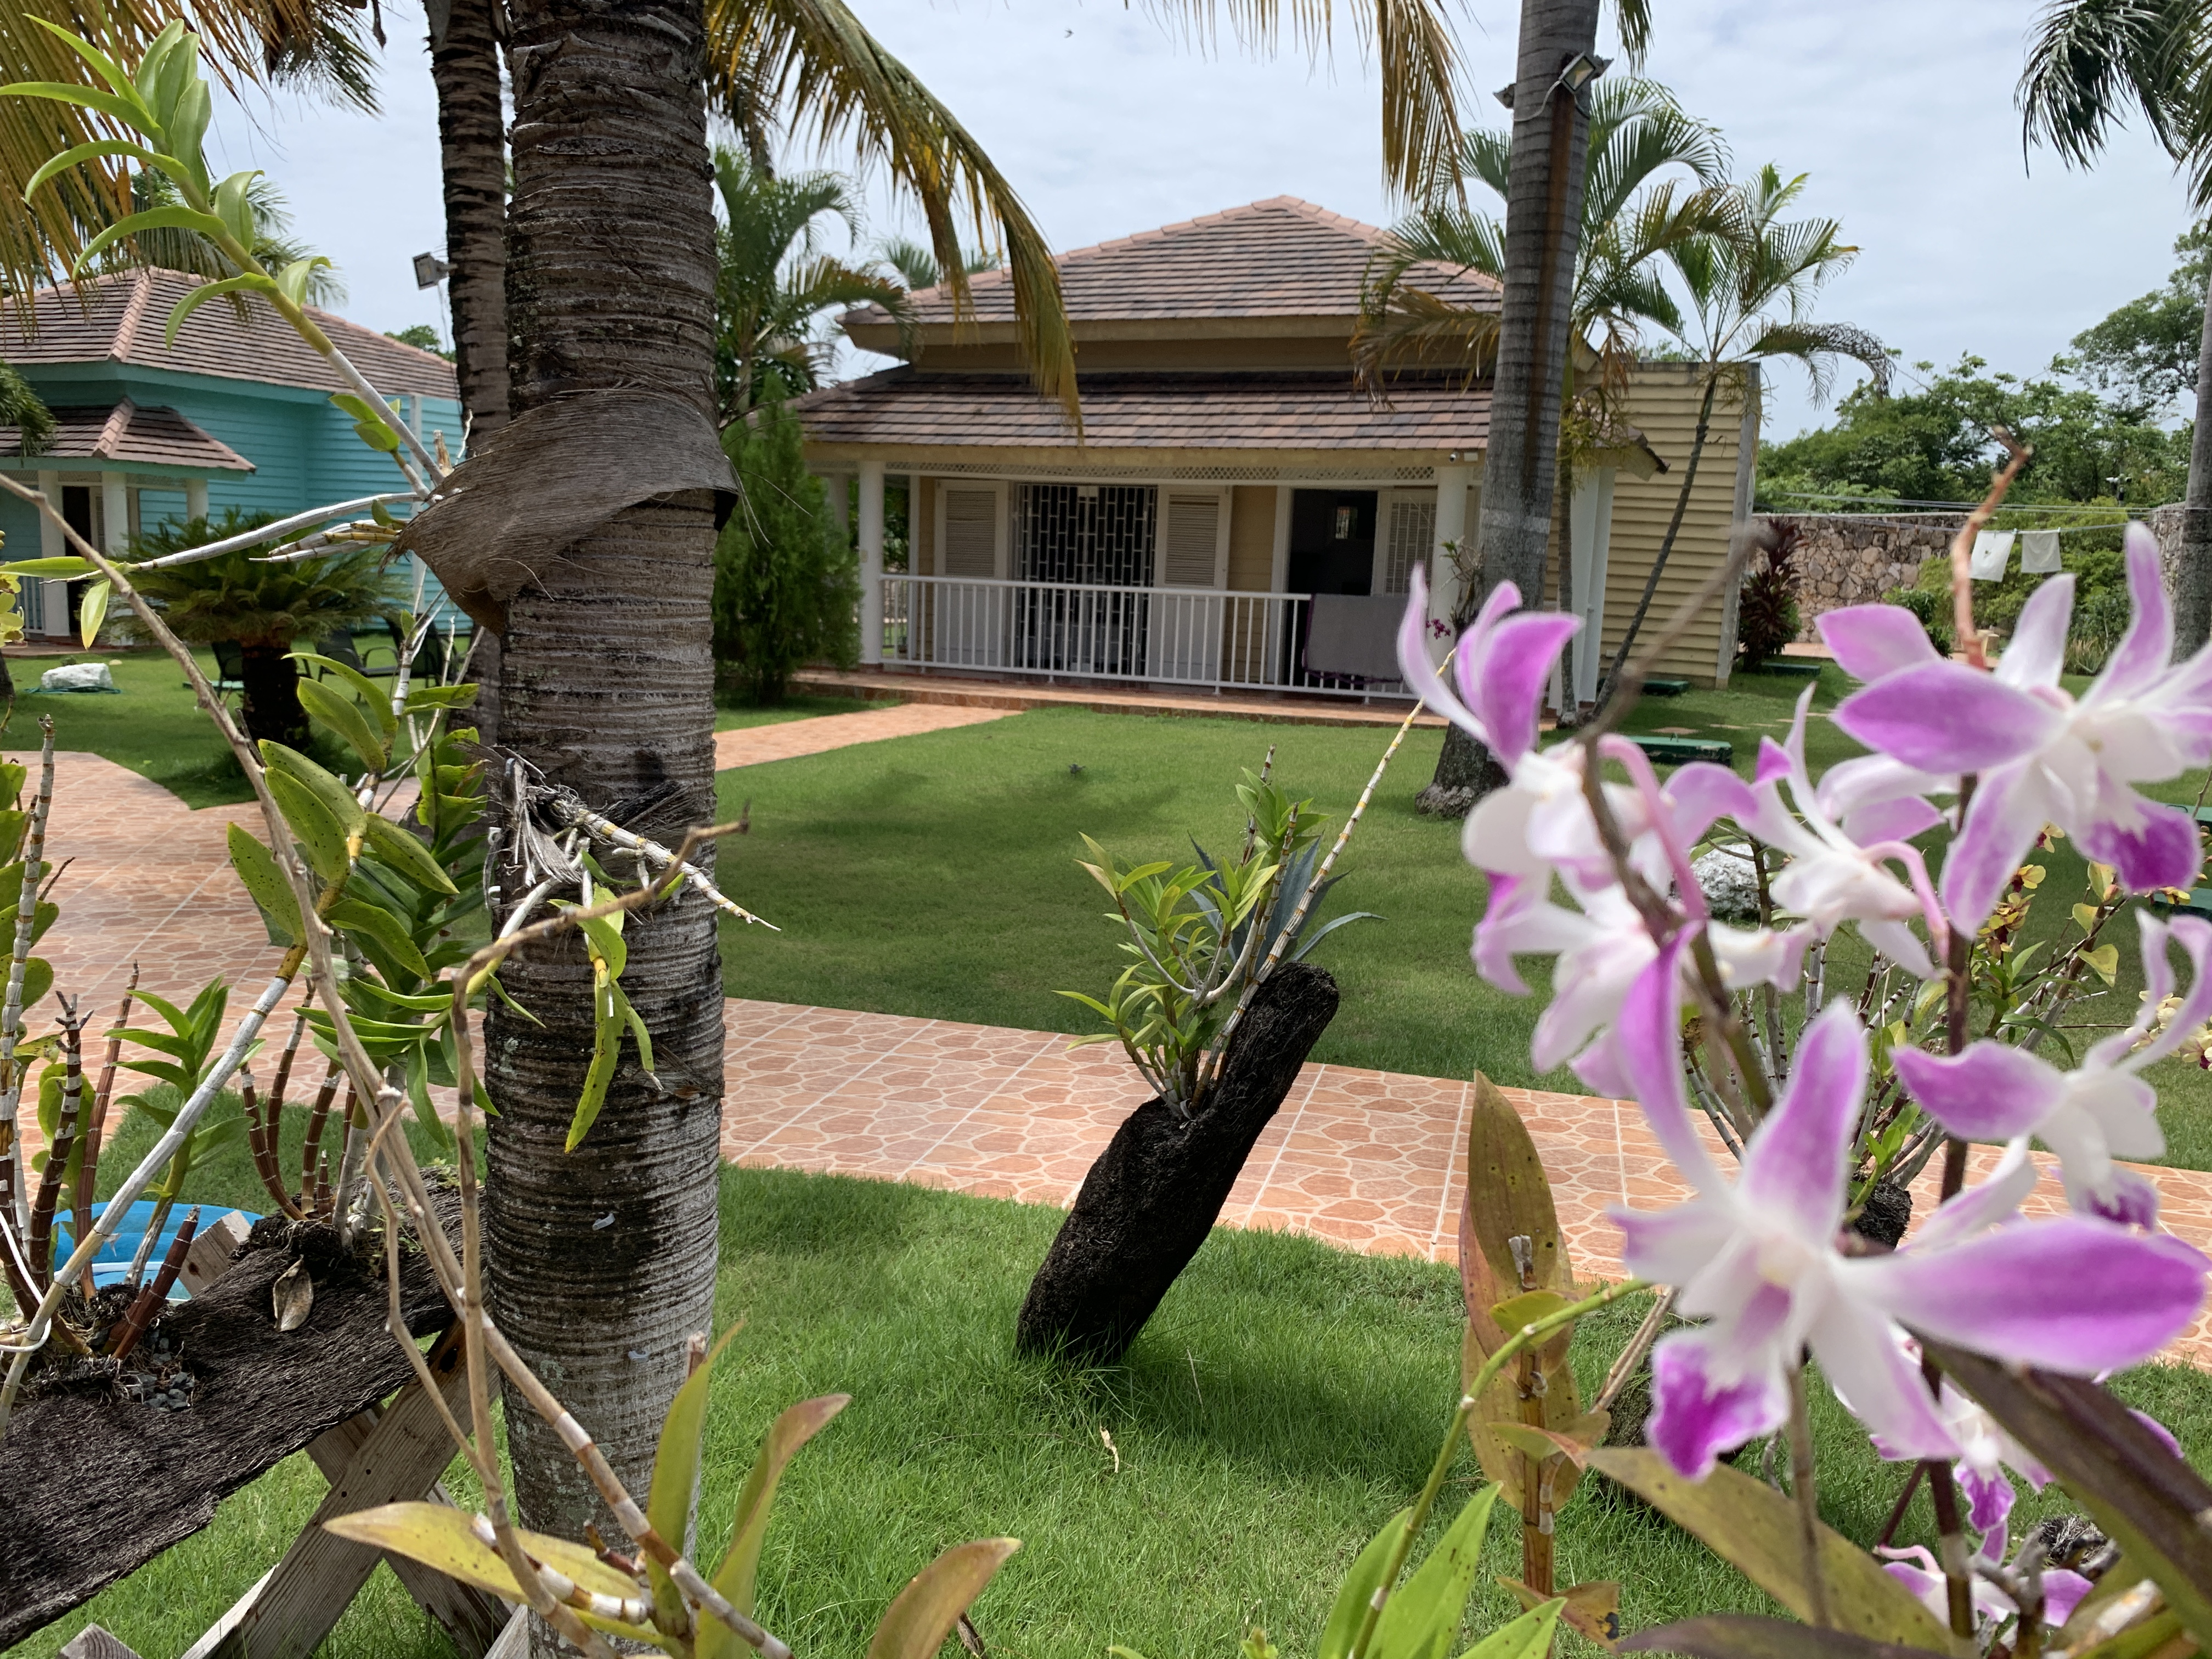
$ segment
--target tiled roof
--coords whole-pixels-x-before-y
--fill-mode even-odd
[[[0,307],[0,357],[19,367],[107,362],[330,392],[345,389],[335,371],[260,296],[246,296],[243,310],[222,296],[204,303],[185,321],[173,348],[163,344],[170,310],[202,280],[172,270],[126,272],[88,280],[81,289],[45,289],[33,295],[30,325],[15,307]],[[307,313],[380,392],[455,398],[455,371],[442,358],[311,307]]]
[[[1104,373],[1082,378],[1084,445],[1090,449],[1432,451],[1484,447],[1491,396],[1487,386],[1468,387],[1459,375],[1406,375],[1393,383],[1388,405],[1376,405],[1357,389],[1349,372],[1303,371],[1274,373]],[[793,402],[811,444],[931,447],[1038,448],[1074,446],[1075,434],[1059,404],[1039,396],[1027,379],[1011,375],[932,374],[902,367],[808,394]]]
[[[56,434],[36,460],[94,460],[129,465],[163,465],[207,471],[253,471],[254,465],[174,410],[163,407],[142,407],[125,398],[112,406],[54,408]],[[15,426],[0,425],[0,456],[13,458],[20,453],[21,433]]]
[[[1366,269],[1385,232],[1285,195],[1061,254],[1055,259],[1071,322],[1218,318],[1356,317]],[[1498,289],[1491,279],[1443,264],[1415,266],[1414,284],[1466,307],[1496,309]],[[978,322],[1012,322],[1015,316],[1011,278],[1002,268],[975,276],[969,285]],[[924,325],[954,322],[951,290],[939,286],[913,295],[918,321]],[[888,313],[871,305],[849,314],[856,325],[888,325]]]

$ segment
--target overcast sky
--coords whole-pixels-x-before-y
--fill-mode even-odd
[[[2095,173],[2071,173],[2042,153],[2024,162],[2012,94],[2034,4],[2007,0],[1662,0],[1649,71],[1725,134],[1742,173],[1768,160],[1809,177],[1805,210],[1838,217],[1863,255],[1826,292],[1820,314],[1869,327],[1911,362],[1977,353],[2001,369],[2031,374],[2113,307],[2162,283],[2187,215],[2185,192],[2148,140],[2127,132]],[[1256,62],[1224,39],[1212,53],[1140,10],[1102,0],[853,0],[864,21],[957,112],[1024,195],[1055,247],[1073,247],[1279,193],[1377,223],[1394,216],[1381,179],[1378,101],[1372,70],[1351,39],[1318,64],[1297,50]],[[437,295],[415,289],[409,256],[442,243],[434,104],[418,11],[390,0],[383,117],[372,119],[287,100],[222,111],[216,137],[223,165],[266,167],[289,196],[302,239],[337,260],[349,289],[348,314],[380,330],[441,320]],[[1449,0],[1462,39],[1471,122],[1504,121],[1486,91],[1510,79],[1516,7],[1504,0]],[[1778,371],[1766,432],[1783,436],[1821,419],[1795,369]],[[888,191],[873,188],[869,240],[913,228]]]

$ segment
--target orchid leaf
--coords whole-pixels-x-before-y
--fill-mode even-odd
[[[258,746],[271,775],[283,772],[307,786],[322,799],[332,816],[349,835],[361,833],[368,814],[343,781],[307,756],[278,743],[264,738]]]
[[[456,896],[459,890],[449,876],[418,838],[379,815],[366,815],[363,826],[365,850],[424,890]]]
[[[49,82],[19,82],[0,87],[0,96],[23,96],[76,105],[106,116],[120,125],[159,139],[149,129],[155,125],[134,94],[129,98],[67,83]]]
[[[1499,1489],[1486,1485],[1471,1497],[1421,1566],[1386,1601],[1368,1652],[1376,1659],[1444,1659],[1444,1650],[1460,1626],[1479,1569],[1487,1525]]]
[[[295,689],[307,714],[347,743],[371,772],[381,773],[388,761],[384,744],[355,700],[340,695],[320,681],[302,678]]]
[[[587,1134],[603,1107],[619,1057],[623,1023],[618,1017],[600,1019],[595,1026],[593,1051],[568,1130],[564,1150],[572,1152]]]
[[[1646,1449],[1607,1449],[1591,1454],[1590,1465],[1636,1492],[1671,1520],[1698,1537],[1795,1614],[1809,1620],[1814,1609],[1800,1545],[1799,1517],[1792,1501],[1753,1477],[1723,1464],[1700,1482],[1678,1474],[1658,1453]],[[1948,1631],[1870,1556],[1824,1525],[1820,1530],[1820,1562],[1833,1626],[1878,1641],[1948,1652]]]
[[[1564,1603],[1559,1615],[1573,1628],[1608,1652],[1614,1650],[1621,1638],[1621,1626],[1619,1608],[1621,1585],[1618,1581],[1591,1581],[1558,1592],[1558,1599]],[[1517,1580],[1501,1577],[1499,1583],[1519,1600],[1526,1611],[1537,1612],[1551,1599]]]
[[[1566,1297],[1550,1289],[1528,1291],[1496,1304],[1489,1310],[1491,1318],[1501,1329],[1510,1333],[1517,1333],[1525,1327],[1556,1314],[1572,1305]]]
[[[1881,1641],[1850,1632],[1753,1615],[1708,1615],[1639,1632],[1619,1644],[1619,1651],[1673,1654],[1696,1659],[1918,1659],[1930,1651],[1948,1652]]]
[[[316,255],[290,261],[276,278],[276,289],[295,306],[304,306],[307,284],[317,270],[331,267],[332,262],[326,256]]]
[[[1020,1546],[1018,1539],[997,1538],[955,1546],[916,1575],[893,1601],[871,1639],[866,1659],[933,1659],[960,1617],[1004,1563]]]
[[[809,1400],[787,1408],[770,1427],[739,1494],[731,1545],[712,1581],[715,1589],[740,1611],[750,1615],[754,1607],[757,1565],[780,1476],[796,1453],[849,1402],[849,1395],[832,1395]],[[711,1622],[700,1632],[697,1659],[725,1659],[737,1651],[738,1638],[724,1627]]]
[[[200,284],[175,303],[165,324],[165,344],[173,346],[185,321],[207,301],[231,293],[270,291],[272,285],[268,278],[252,272]]]
[[[349,865],[348,842],[343,828],[331,815],[324,799],[312,788],[288,773],[270,769],[264,779],[271,796],[314,872],[327,884],[343,880]]]
[[[88,651],[93,650],[105,617],[112,588],[112,582],[104,579],[91,584],[87,589],[81,602],[79,630],[82,647]]]
[[[93,238],[71,264],[70,275],[75,276],[115,241],[145,230],[164,228],[185,230],[217,239],[228,234],[221,221],[211,215],[183,206],[163,206],[133,214],[110,225]]]
[[[1559,1614],[1566,1604],[1564,1598],[1555,1598],[1528,1612],[1478,1643],[1463,1656],[1462,1659],[1542,1659],[1551,1652],[1553,1635]]]
[[[251,248],[257,237],[250,190],[253,179],[263,175],[258,169],[236,171],[222,180],[214,193],[214,205],[216,216],[223,221],[239,243]]]
[[[33,15],[28,19],[53,36],[88,64],[114,92],[127,98],[134,98],[151,113],[140,88],[118,61],[73,32],[42,17]],[[173,47],[176,39],[184,33],[180,20],[175,20],[163,28],[147,49],[147,58],[159,63],[160,56]]]
[[[1486,1075],[1475,1075],[1468,1134],[1470,1213],[1474,1237],[1497,1283],[1517,1291],[1523,1287],[1509,1240],[1516,1237],[1528,1238],[1533,1267],[1526,1289],[1571,1290],[1571,1279],[1549,1182],[1527,1127],[1510,1102]]]
[[[142,145],[125,140],[102,139],[76,145],[48,160],[33,174],[21,192],[27,199],[53,176],[85,161],[108,157],[127,158],[137,161],[144,167],[167,168],[171,158],[150,151]]]
[[[1317,1647],[1316,1659],[1347,1659],[1376,1591],[1381,1585],[1394,1549],[1411,1522],[1413,1511],[1410,1507],[1395,1514],[1361,1552],[1340,1587]]]
[[[0,574],[67,580],[97,574],[97,568],[90,561],[76,556],[61,556],[53,557],[17,561],[0,565]]]
[[[701,1468],[703,1430],[714,1365],[741,1327],[732,1324],[679,1388],[665,1418],[659,1439],[647,1504],[647,1519],[663,1538],[681,1540],[689,1534]],[[657,1624],[665,1630],[680,1630],[688,1616],[682,1593],[662,1565],[648,1555],[647,1563]]]

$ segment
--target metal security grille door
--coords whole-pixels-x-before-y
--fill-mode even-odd
[[[1382,586],[1378,590],[1386,594],[1402,595],[1409,592],[1411,571],[1425,563],[1435,540],[1437,501],[1401,497],[1390,502]]]
[[[1050,585],[1020,589],[1012,644],[1018,665],[1046,672],[1140,676],[1145,672],[1147,595],[1112,590],[1149,586],[1153,580],[1158,492],[1151,486],[1028,483],[1018,486],[1014,514],[1018,568],[1024,582]]]

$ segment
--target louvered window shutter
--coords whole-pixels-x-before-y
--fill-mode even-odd
[[[997,491],[992,488],[944,487],[945,511],[944,571],[947,575],[989,579],[996,576]]]
[[[1167,501],[1164,582],[1170,586],[1211,588],[1215,586],[1221,500],[1218,493],[1170,494]]]

